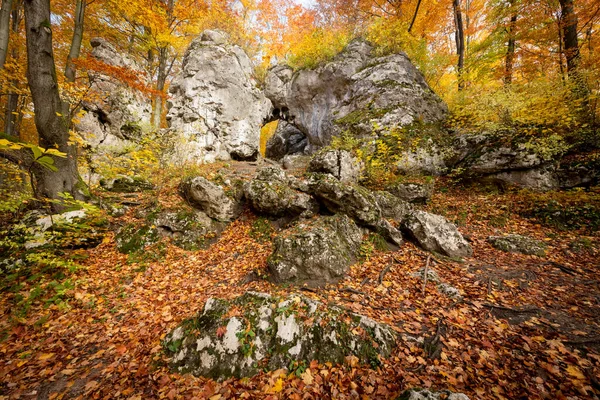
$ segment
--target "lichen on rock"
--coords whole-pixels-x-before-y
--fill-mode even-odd
[[[171,359],[170,365],[176,371],[221,380],[232,376],[237,378],[253,376],[265,368],[272,370],[289,367],[291,361],[309,363],[313,360],[341,364],[347,356],[356,356],[360,362],[375,366],[391,354],[397,339],[396,333],[388,326],[336,306],[327,306],[317,301],[295,294],[282,298],[262,293],[249,292],[230,301],[212,298],[207,301],[203,311],[183,323],[166,336],[162,346]]]

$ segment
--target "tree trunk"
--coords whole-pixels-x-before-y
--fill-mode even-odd
[[[578,21],[576,13],[575,15],[573,0],[559,0],[561,8],[561,25],[563,29],[562,40],[563,38],[563,49],[567,64],[567,73],[572,86],[573,92],[577,98],[582,100],[578,113],[582,122],[588,121],[591,117],[591,113],[589,109],[589,96],[590,92],[584,78],[579,70],[580,56],[577,27]]]
[[[74,31],[69,54],[67,60],[65,74],[67,81],[74,82],[76,73],[74,63],[73,65],[73,60],[79,57],[83,36],[84,25],[85,9],[86,5],[85,0],[77,0],[75,14],[75,20]]]
[[[11,92],[7,96],[7,102],[5,110],[4,127],[4,134],[11,136],[18,137],[17,125],[16,124],[17,118],[16,114],[19,100],[19,95]],[[19,35],[19,28],[22,16],[21,11],[21,4],[17,3],[17,5],[12,12],[11,28],[13,35]],[[18,47],[13,45],[12,54],[13,59],[18,59]],[[19,83],[17,79],[13,79],[11,82],[11,87],[17,87]]]
[[[3,69],[7,56],[8,52],[8,48],[10,29],[10,19],[12,7],[12,0],[2,0],[2,4],[0,10],[0,69]]]
[[[463,75],[464,69],[465,47],[464,38],[464,29],[461,9],[460,8],[460,0],[453,0],[453,4],[455,27],[456,28],[455,35],[455,39],[458,57],[457,71],[458,79],[458,89],[460,90],[464,89],[464,79]]]
[[[76,148],[68,143],[69,138],[68,125],[63,109],[63,103],[60,98],[52,46],[52,32],[50,22],[50,0],[24,0],[26,41],[28,61],[28,70],[27,75],[35,112],[35,122],[39,137],[41,146],[47,148],[53,148],[57,146],[60,151],[67,154],[66,158],[54,157],[54,163],[58,170],[54,172],[34,163],[33,167],[34,179],[34,190],[37,197],[55,200],[59,198],[60,193],[67,192],[77,199],[84,199],[79,189],[83,189],[80,185],[81,181],[77,169]],[[55,211],[59,211],[63,208],[57,203],[53,203],[51,208]]]
[[[422,0],[418,0],[410,25],[408,29],[409,34],[410,33],[416,20]]]
[[[166,85],[168,56],[169,55],[168,46],[159,47],[158,55],[159,59],[157,78],[156,90],[162,94]],[[157,95],[154,100],[153,121],[154,130],[160,129],[162,120],[163,102],[163,98],[161,95]],[[173,22],[174,0],[166,0],[165,3],[167,15],[170,24],[174,23]]]
[[[514,63],[516,44],[517,14],[516,10],[514,8],[514,0],[511,1],[512,14],[509,22],[508,31],[508,40],[507,51],[505,61],[505,69],[504,82],[505,86],[509,86],[512,82],[513,69]]]
[[[164,47],[159,49],[159,60],[157,81],[156,86],[156,90],[161,93],[163,92],[166,84],[167,72],[167,68],[168,48]],[[157,94],[154,99],[153,122],[153,126],[155,130],[160,129],[161,125],[163,105],[163,97],[159,94]]]

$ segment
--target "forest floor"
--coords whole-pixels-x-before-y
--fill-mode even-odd
[[[468,188],[452,187],[436,194],[427,208],[456,222],[472,243],[474,255],[460,262],[433,256],[429,263],[443,281],[459,289],[463,300],[454,300],[437,292],[436,286],[411,275],[425,266],[429,255],[409,242],[397,251],[374,251],[352,267],[348,277],[334,285],[310,291],[291,286],[277,286],[264,280],[248,279],[253,271],[265,275],[271,243],[253,234],[256,217],[248,212],[226,229],[216,243],[204,250],[189,252],[168,244],[163,255],[136,261],[117,251],[112,233],[97,248],[71,251],[82,266],[69,277],[74,284],[66,293],[66,301],[59,305],[33,304],[25,316],[16,316],[14,297],[3,292],[0,301],[0,399],[105,399],[194,398],[222,399],[237,398],[320,399],[332,398],[361,399],[392,398],[408,387],[428,387],[463,392],[473,399],[588,399],[600,396],[600,234],[584,230],[566,231],[542,225],[517,213],[520,193],[492,194]],[[209,297],[233,298],[249,290],[282,294],[298,292],[326,303],[333,302],[391,325],[403,336],[425,337],[428,347],[403,339],[393,354],[376,370],[350,362],[340,366],[312,363],[301,377],[282,370],[262,373],[250,379],[231,379],[221,382],[169,372],[160,341],[183,320],[198,312]],[[495,250],[487,241],[488,236],[509,233],[523,234],[547,242],[548,248],[545,258]],[[164,188],[157,198],[163,204],[180,201],[174,191]],[[110,222],[121,225],[131,217],[133,211]],[[141,194],[135,200],[143,204],[156,195]],[[32,290],[25,282],[22,291]]]

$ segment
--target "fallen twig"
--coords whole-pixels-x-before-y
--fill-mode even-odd
[[[345,287],[337,290],[340,292],[346,292],[356,294],[364,295],[365,293],[363,292],[350,287]]]
[[[385,276],[390,270],[391,269],[391,265],[389,265],[386,267],[380,272],[378,281],[380,285],[381,285]]]
[[[431,256],[428,256],[426,263],[426,265],[424,271],[424,279],[422,292],[424,297],[426,290],[427,279],[428,275],[428,271],[431,258]]]

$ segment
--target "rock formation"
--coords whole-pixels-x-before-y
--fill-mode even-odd
[[[445,105],[431,90],[420,73],[404,53],[395,54],[384,57],[374,57],[373,48],[366,40],[358,39],[350,43],[345,50],[336,56],[332,61],[313,69],[300,70],[294,73],[289,66],[279,65],[269,70],[265,84],[265,94],[272,102],[275,109],[274,114],[293,122],[307,137],[309,142],[309,151],[328,145],[332,137],[347,129],[357,134],[365,134],[383,128],[387,129],[409,124],[417,120],[428,122],[436,122],[444,119],[447,109]]]
[[[169,88],[170,98],[167,119],[175,144],[168,158],[174,163],[183,163],[189,161],[197,161],[211,162],[217,160],[251,160],[258,156],[260,129],[271,110],[271,104],[257,87],[252,76],[253,68],[250,59],[241,47],[229,43],[227,34],[219,31],[205,31],[191,43],[184,56],[181,72],[174,78]]]
[[[111,77],[97,73],[90,73],[90,79],[92,83],[91,91],[98,94],[99,99],[93,102],[89,101],[84,102],[82,106],[84,113],[77,121],[76,129],[84,139],[89,146],[89,152],[92,163],[91,167],[94,168],[95,161],[103,161],[106,155],[118,156],[125,153],[140,140],[144,130],[148,129],[152,110],[150,101],[146,95]],[[99,61],[111,66],[127,68],[143,76],[143,71],[137,64],[126,56],[118,52],[107,40],[100,38],[91,39],[92,50],[91,55]]]
[[[222,380],[231,377],[247,377],[255,375],[265,367],[271,370],[287,368],[292,360],[307,364],[314,360],[342,364],[347,356],[355,356],[359,362],[378,366],[381,358],[388,357],[395,345],[397,335],[390,327],[363,316],[298,295],[282,298],[260,293],[249,292],[231,301],[213,298],[207,300],[203,310],[196,316],[185,321],[165,337],[164,345],[172,359],[171,364],[176,371]],[[233,316],[228,316],[228,311],[235,309],[239,311]]]

